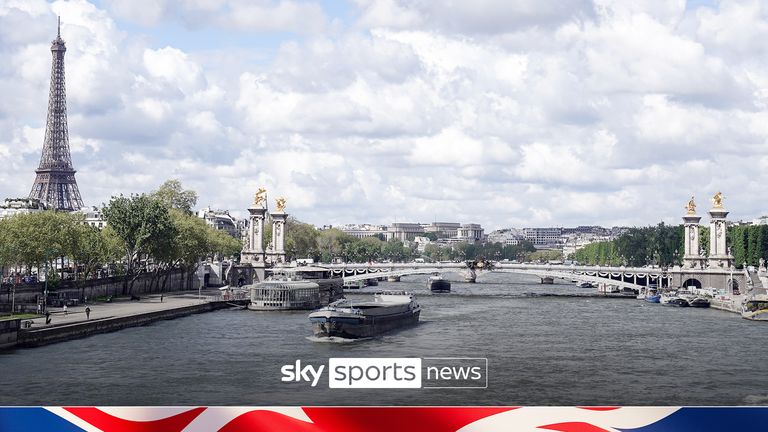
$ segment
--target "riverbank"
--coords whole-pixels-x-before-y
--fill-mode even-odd
[[[144,297],[138,301],[118,301],[111,303],[97,303],[68,308],[66,312],[60,308],[49,308],[51,315],[51,324],[45,324],[45,316],[23,321],[16,340],[16,347],[34,347],[76,339],[96,334],[115,331],[126,328],[146,325],[159,320],[166,320],[231,307],[234,303],[230,301],[217,301],[210,297],[197,297],[196,293],[176,293]],[[86,315],[86,308],[91,309]]]
[[[735,295],[729,299],[728,297],[716,298],[710,300],[710,307],[716,309],[739,314],[741,313],[741,307],[744,296],[740,295]]]

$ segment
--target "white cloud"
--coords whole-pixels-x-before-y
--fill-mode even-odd
[[[641,224],[677,220],[690,193],[706,196],[722,188],[733,215],[747,219],[766,212],[760,196],[768,177],[761,168],[768,159],[768,65],[763,41],[768,28],[765,7],[759,2],[721,2],[719,6],[686,10],[684,2],[550,1],[417,2],[358,0],[350,11],[334,16],[317,3],[290,1],[159,1],[148,5],[114,0],[102,8],[83,0],[68,2],[4,2],[0,4],[0,52],[8,61],[0,65],[0,198],[28,193],[43,140],[55,15],[62,15],[62,36],[66,40],[70,143],[81,191],[86,201],[97,205],[117,193],[149,191],[171,176],[200,192],[200,203],[242,212],[258,186],[267,186],[271,198],[286,196],[291,213],[312,223],[423,221],[440,219],[482,223],[488,228],[515,225]],[[166,29],[181,24],[191,33],[200,29],[224,42],[199,48],[163,37]],[[255,32],[272,32],[261,39],[250,41]],[[126,20],[146,27],[122,26]]]

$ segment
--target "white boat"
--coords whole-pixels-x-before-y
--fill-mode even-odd
[[[411,293],[403,291],[384,291],[375,294],[373,301],[354,301],[343,299],[332,303],[309,314],[309,319],[313,325],[313,330],[316,337],[337,337],[349,339],[373,337],[401,327],[418,323],[421,308]]]
[[[668,306],[688,307],[690,305],[686,296],[690,292],[683,290],[677,291],[667,291],[662,293],[660,299],[660,304]]]
[[[598,285],[598,293],[605,294],[619,294],[623,291],[617,285],[611,284],[606,284],[602,283]]]
[[[320,307],[320,287],[318,283],[303,280],[296,281],[268,280],[254,286],[251,290],[251,299],[248,309],[253,310],[294,310],[298,309],[311,310]]]
[[[312,310],[336,300],[342,297],[342,278],[330,278],[330,273],[326,268],[304,266],[295,268],[281,269],[265,281],[245,287],[250,290],[250,302],[247,309],[260,311],[281,310]]]
[[[745,301],[742,307],[741,317],[745,319],[759,321],[768,321],[768,295],[764,294],[757,294],[745,300]]]

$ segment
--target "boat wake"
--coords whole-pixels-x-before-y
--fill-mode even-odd
[[[335,343],[339,344],[352,343],[372,339],[370,338],[357,338],[357,339],[337,337],[336,336],[326,337],[309,336],[305,339],[317,343]]]
[[[768,403],[768,395],[747,395],[744,399],[744,403],[747,405],[763,405],[767,403]]]

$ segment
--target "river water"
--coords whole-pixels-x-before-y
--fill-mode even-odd
[[[425,286],[426,277],[409,277],[398,283],[380,283],[379,288],[367,288],[351,296],[369,295],[376,289],[389,288],[414,290],[423,308],[420,325],[378,338],[346,344],[316,343],[306,339],[312,334],[306,312],[260,312],[229,310],[207,313],[38,348],[14,350],[0,355],[0,405],[490,405],[735,405],[768,403],[768,323],[752,322],[723,311],[665,307],[638,300],[590,297],[591,290],[578,289],[571,284],[540,285],[537,278],[522,275],[491,274],[482,276],[476,284],[453,282],[451,294],[430,295]],[[297,361],[326,365],[329,357],[488,357],[488,389],[329,390],[326,377],[315,389],[304,383],[281,383],[280,367]],[[540,294],[572,294],[580,297],[548,296]]]

